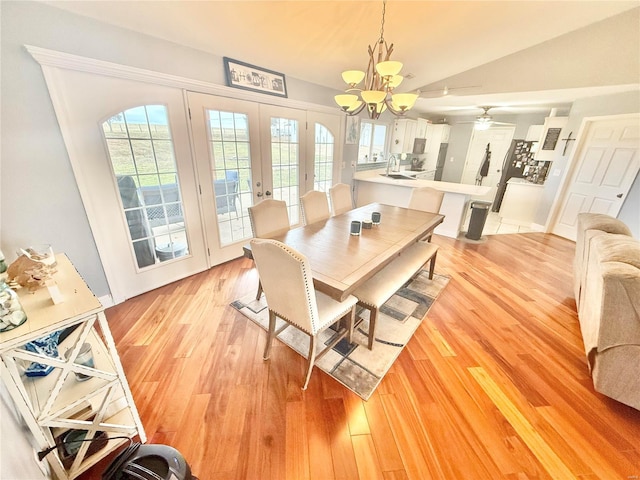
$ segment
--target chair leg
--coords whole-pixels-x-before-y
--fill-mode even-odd
[[[273,311],[269,310],[269,327],[267,339],[267,344],[266,342],[263,358],[263,360],[269,360],[271,346],[273,342],[273,339],[275,335],[276,316]]]
[[[436,251],[432,257],[430,261],[429,275],[429,279],[433,279],[435,264],[436,263],[437,251]]]
[[[348,315],[348,322],[347,326],[348,330],[348,340],[349,344],[353,344],[353,333],[355,322],[355,306],[353,306],[351,311]]]
[[[371,308],[370,311],[369,323],[368,342],[368,350],[372,350],[373,343],[375,339],[375,330],[378,311],[378,308]]]
[[[263,291],[260,279],[259,281],[258,289],[257,291],[256,300],[260,300],[260,298],[262,294]]]
[[[305,381],[302,390],[306,390],[309,382],[313,367],[315,362],[316,352],[316,335],[310,335],[310,343],[308,359],[308,366]]]

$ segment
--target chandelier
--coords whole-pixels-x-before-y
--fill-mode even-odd
[[[399,73],[402,68],[403,64],[397,61],[391,61],[390,57],[393,50],[393,44],[388,45],[384,39],[384,27],[386,4],[386,0],[383,0],[383,6],[380,36],[374,47],[368,46],[369,60],[367,71],[349,70],[342,73],[342,78],[348,86],[345,94],[341,94],[334,97],[336,102],[347,115],[356,115],[366,108],[371,119],[376,119],[387,109],[396,116],[404,115],[415,103],[418,95],[409,93],[393,93],[395,88],[399,86],[403,79]],[[357,86],[364,80],[363,89]],[[360,92],[359,96],[353,92]]]

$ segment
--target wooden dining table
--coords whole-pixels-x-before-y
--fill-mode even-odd
[[[343,300],[359,286],[374,275],[412,244],[432,232],[444,219],[444,215],[377,203],[371,203],[326,220],[292,229],[282,235],[272,238],[288,245],[306,256],[311,267],[315,288],[338,300]],[[358,236],[350,234],[351,221],[371,220],[372,212],[378,212],[382,215],[380,223],[368,229],[363,228]]]

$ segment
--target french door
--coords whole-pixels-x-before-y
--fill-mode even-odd
[[[341,116],[327,115],[326,119],[306,111],[189,92],[177,87],[62,68],[42,66],[114,303],[127,299],[241,255],[243,246],[252,235],[248,214],[248,207],[264,198],[277,198],[287,201],[292,226],[300,223],[299,197],[311,188],[325,188],[339,178],[340,138]]]
[[[338,176],[340,165],[336,160],[340,151],[337,145],[341,124],[340,116],[262,104],[192,92],[188,92],[187,97],[190,114],[196,168],[208,249],[211,266],[241,256],[242,246],[253,236],[247,209],[263,199],[272,198],[286,201],[291,227],[300,224],[300,196],[310,189],[328,190]]]
[[[186,109],[182,89],[72,70],[46,67],[45,73],[72,165],[114,303],[121,301],[206,269],[208,265],[199,205],[198,191],[193,169]]]

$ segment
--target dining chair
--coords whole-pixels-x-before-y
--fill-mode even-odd
[[[339,215],[353,209],[353,203],[350,184],[338,183],[329,189],[329,194],[331,202],[331,208],[333,216]]]
[[[358,305],[370,310],[368,338],[368,349],[372,349],[375,338],[376,323],[379,311],[383,304],[389,300],[398,290],[409,282],[422,268],[426,263],[430,262],[428,279],[433,279],[436,258],[439,247],[431,243],[423,242],[417,242],[399,254],[400,255],[355,290],[352,294],[358,298]]]
[[[429,187],[413,188],[408,207],[411,209],[434,213],[439,213],[444,197],[444,191]],[[432,233],[421,240],[431,241]]]
[[[307,371],[302,389],[306,391],[314,364],[339,341],[346,336],[351,344],[354,324],[356,298],[350,295],[343,301],[337,301],[325,294],[314,289],[311,268],[306,257],[290,247],[276,240],[262,239],[254,239],[250,242],[253,255],[264,290],[269,313],[269,322],[268,335],[263,357],[265,361],[269,358],[272,342],[285,328],[292,325],[308,335],[310,340]],[[317,335],[343,318],[347,320],[346,325],[341,325],[337,334],[333,336],[330,344],[320,351],[316,352]],[[280,318],[286,323],[276,331],[276,318]]]
[[[301,205],[303,218],[306,225],[329,219],[331,215],[328,200],[326,193],[317,190],[313,190],[308,192],[301,197]]]
[[[251,207],[248,207],[249,219],[254,238],[271,238],[286,233],[290,228],[290,224],[286,202],[281,200],[270,199],[266,199]],[[263,291],[260,279],[255,300],[259,300]]]

